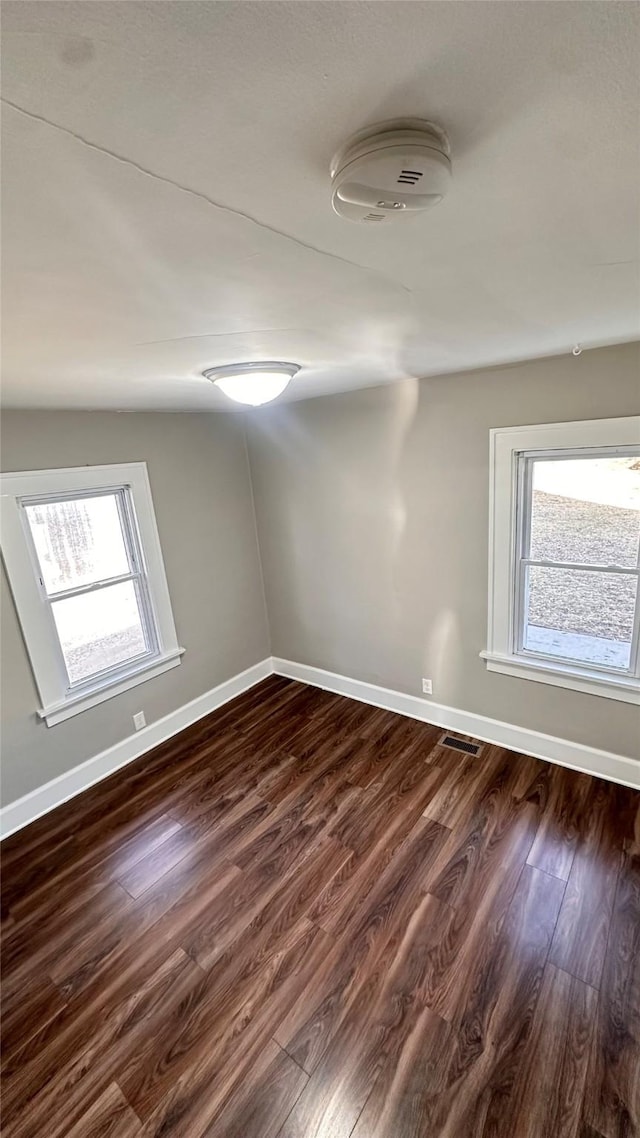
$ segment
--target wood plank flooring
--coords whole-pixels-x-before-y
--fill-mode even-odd
[[[3,843],[3,1133],[9,1138],[568,1138],[636,1138],[640,1133],[640,794],[487,744],[476,758],[441,745],[442,730],[274,676],[190,729]]]

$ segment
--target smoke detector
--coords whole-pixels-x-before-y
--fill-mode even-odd
[[[392,120],[374,125],[361,131],[336,153],[331,163],[332,191],[332,205],[337,214],[347,220],[380,225],[427,210],[441,201],[447,191],[451,177],[450,149],[446,133],[427,120],[413,118]]]

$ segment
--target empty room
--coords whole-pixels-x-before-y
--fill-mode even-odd
[[[0,1114],[5,1138],[640,1138],[640,4],[605,0],[3,0],[2,7],[1,747],[2,1047]]]

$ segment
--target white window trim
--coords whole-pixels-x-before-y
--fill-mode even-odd
[[[640,415],[623,418],[501,428],[490,430],[489,545],[489,590],[487,648],[479,654],[486,662],[487,670],[635,704],[640,704],[640,679],[571,663],[515,654],[514,648],[516,611],[516,513],[518,506],[518,456],[521,452],[569,449],[582,450],[636,446],[640,444]],[[636,622],[640,617],[636,610]]]
[[[11,472],[0,475],[1,500],[0,535],[5,566],[42,706],[36,711],[49,727],[61,722],[168,670],[179,665],[184,651],[178,644],[154,510],[146,463],[133,463],[24,472]],[[104,675],[72,692],[68,691],[67,679],[61,667],[58,643],[52,633],[23,521],[21,502],[23,498],[107,489],[128,486],[133,503],[141,556],[144,560],[148,594],[158,641],[158,652],[113,670],[108,680]]]

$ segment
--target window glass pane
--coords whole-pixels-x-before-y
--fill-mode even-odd
[[[534,460],[533,465],[533,490],[531,520],[530,558],[535,559],[630,567],[637,566],[640,537],[640,457]]]
[[[116,493],[26,506],[26,513],[33,538],[46,590],[50,593],[128,573],[130,568],[119,513]]]
[[[97,673],[148,652],[134,584],[130,580],[87,593],[53,602],[52,609],[70,681],[76,683],[87,679]]]
[[[527,570],[528,583],[524,625],[524,647],[529,650],[582,662],[625,669],[630,667],[630,652],[637,584],[637,576],[609,573],[530,566]]]

